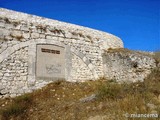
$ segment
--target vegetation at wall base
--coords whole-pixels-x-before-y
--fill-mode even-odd
[[[157,68],[151,71],[153,72],[142,82],[128,83],[123,83],[119,84],[114,80],[107,80],[103,78],[99,80],[95,81],[88,81],[80,83],[75,82],[75,83],[68,82],[64,81],[59,81],[52,83],[41,89],[37,90],[30,94],[26,94],[12,99],[8,98],[0,101],[0,118],[3,120],[52,120],[52,119],[57,120],[92,120],[96,119],[112,120],[116,119],[123,120],[128,120],[125,116],[126,113],[131,114],[135,113],[142,114],[152,114],[150,113],[160,114],[160,68]],[[96,99],[90,100],[92,101],[81,102],[80,99],[93,95],[94,94],[96,95]],[[147,118],[137,118],[140,120],[144,120]],[[152,120],[154,118],[148,118],[148,120]],[[129,118],[130,120],[135,119],[133,118]]]
[[[21,118],[22,116],[26,116],[25,113],[28,108],[33,104],[32,97],[32,95],[30,94],[24,94],[24,95],[16,97],[17,98],[10,99],[10,101],[9,105],[4,108],[4,109],[0,111],[2,115],[2,119],[7,120],[12,119],[16,119],[17,116]],[[8,99],[5,101],[8,102]]]

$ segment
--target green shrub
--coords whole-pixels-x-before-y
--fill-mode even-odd
[[[28,104],[32,102],[32,98],[31,94],[24,94],[24,95],[16,97],[16,98],[14,99],[15,103],[19,104],[17,103],[27,103]]]
[[[160,63],[160,51],[158,51],[154,53],[154,56],[153,56],[156,61],[156,64]]]
[[[99,87],[97,93],[98,100],[99,99],[117,99],[122,97],[122,88],[120,84],[114,83],[108,83],[110,82],[106,83],[106,84]]]
[[[160,68],[156,67],[158,68],[153,69],[150,75],[148,75],[148,76],[144,81],[144,83],[149,92],[151,92],[158,96],[160,93],[160,88],[159,90],[160,86]]]
[[[26,106],[22,106],[19,104],[13,104],[6,109],[2,111],[2,117],[4,120],[8,120],[11,116],[16,116],[22,114],[26,108],[24,107]]]
[[[23,115],[23,114],[29,107],[30,106],[33,104],[33,96],[32,98],[31,94],[24,94],[26,95],[19,96],[13,99],[13,100],[12,104],[5,109],[1,111],[2,117],[3,120],[8,120],[12,117],[20,116]]]

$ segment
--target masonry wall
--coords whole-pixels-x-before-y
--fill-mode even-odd
[[[131,51],[126,49],[112,49],[114,50],[109,50],[103,54],[103,58],[104,76],[105,78],[115,80],[119,82],[135,82],[140,81],[142,82],[151,72],[156,66],[156,62],[154,58],[152,53],[147,53],[135,51]]]
[[[122,41],[117,37],[113,35],[84,27],[66,23],[44,18],[26,14],[4,9],[0,9],[0,97],[6,97],[10,96],[13,97],[27,92],[31,92],[32,90],[40,88],[49,83],[53,80],[42,80],[44,79],[37,80],[35,67],[36,63],[36,46],[39,44],[47,44],[61,46],[65,48],[65,80],[72,81],[81,81],[93,79],[97,79],[104,76],[103,69],[102,55],[103,51],[109,48],[119,48],[123,47]]]

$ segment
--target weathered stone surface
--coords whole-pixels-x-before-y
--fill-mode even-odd
[[[5,23],[4,22],[0,22],[0,27],[4,27],[5,25]]]
[[[34,38],[39,38],[39,33],[31,33],[31,38],[36,39]]]
[[[8,72],[4,74],[4,77],[9,77],[10,76],[10,72],[9,74]]]
[[[45,36],[44,34],[40,34],[40,38],[43,38],[44,40]]]
[[[2,71],[1,73],[0,71],[0,77],[4,76],[3,75]]]
[[[0,94],[2,94],[3,95],[8,93],[8,90],[4,89],[3,88],[0,92]]]
[[[142,53],[138,52],[134,52],[126,50],[121,49],[117,50],[116,49],[114,50],[109,51],[105,53],[104,52],[103,58],[104,76],[109,79],[114,79],[121,82],[130,82],[143,81],[145,77],[150,74],[152,69],[156,67],[156,63],[154,59],[150,55],[146,55]]]
[[[27,61],[26,59],[24,60],[22,59],[26,57],[27,59],[27,48],[22,48],[17,51],[16,51],[1,63],[0,62],[2,69],[0,73],[0,77],[2,81],[0,83],[0,92],[4,97],[8,97],[8,95],[12,97],[18,96],[17,95],[17,91],[22,90],[20,89],[24,87],[27,80],[27,71],[25,71],[26,68],[22,66],[26,66],[27,65]],[[20,66],[22,67],[17,67]],[[24,75],[26,76],[23,76]]]
[[[22,36],[22,35],[21,31],[12,31],[10,35],[14,37],[18,37]]]
[[[2,39],[4,36],[9,36],[10,35],[10,31],[6,29],[2,28],[0,28],[0,35]]]
[[[88,102],[92,101],[96,99],[96,95],[95,94],[91,94],[93,95],[83,98],[80,99],[80,102]]]
[[[23,37],[26,39],[30,38],[30,36],[29,32],[23,32]]]
[[[2,83],[0,83],[0,90],[2,90],[6,87],[5,86],[4,87]]]
[[[20,29],[24,31],[29,31],[29,29],[27,25],[22,25]]]
[[[94,79],[94,77],[87,65],[85,64],[84,63],[79,57],[74,54],[72,54],[71,58],[72,56],[72,66],[71,73],[70,77],[71,81],[82,81]]]

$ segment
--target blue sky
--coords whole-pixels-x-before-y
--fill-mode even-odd
[[[111,33],[119,37],[123,40],[125,48],[136,50],[153,51],[160,50],[160,0],[0,0],[0,7],[10,9],[27,13],[45,17],[62,21],[80,25],[92,28]]]

